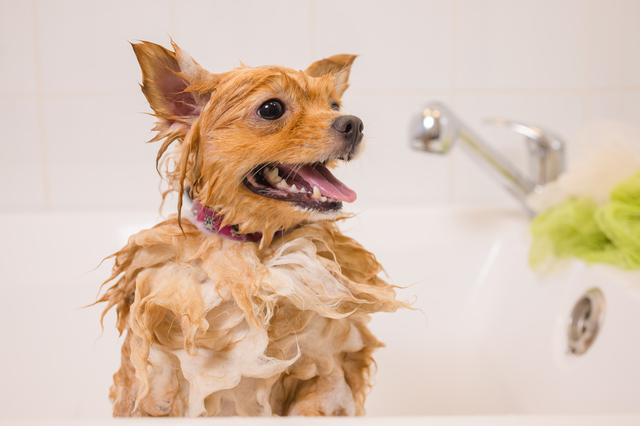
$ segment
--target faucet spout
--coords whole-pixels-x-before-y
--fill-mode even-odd
[[[527,196],[546,183],[556,179],[564,168],[564,144],[560,139],[538,128],[504,120],[495,120],[491,122],[516,131],[527,137],[529,150],[531,157],[532,179],[524,175],[509,161],[497,152],[479,137],[448,108],[443,104],[435,102],[424,107],[414,120],[412,128],[412,147],[417,150],[440,154],[446,153],[459,140],[462,148],[503,187],[520,201],[528,212],[532,212],[526,202]]]

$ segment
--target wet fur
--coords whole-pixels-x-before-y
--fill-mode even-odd
[[[366,327],[371,312],[393,312],[404,304],[396,300],[393,288],[377,276],[383,270],[373,255],[339,231],[336,222],[341,216],[306,213],[283,201],[260,197],[242,186],[243,177],[256,166],[267,162],[302,164],[331,158],[343,148],[330,131],[330,124],[340,113],[329,109],[330,102],[338,102],[346,87],[353,56],[339,55],[313,64],[304,72],[281,67],[239,68],[223,74],[209,74],[174,44],[175,53],[145,41],[133,46],[143,71],[143,90],[158,119],[156,140],[165,140],[157,156],[171,190],[181,195],[188,186],[192,196],[224,216],[226,224],[237,224],[241,233],[263,232],[260,243],[232,241],[200,228],[192,217],[179,215],[130,237],[128,244],[117,253],[109,287],[99,300],[107,304],[104,312],[116,307],[118,331],[125,335],[121,365],[110,391],[114,416],[315,415],[363,415],[365,398],[372,384],[373,351],[381,345]],[[276,97],[287,102],[291,116],[275,122],[264,122],[254,113],[263,101]],[[178,146],[171,154],[168,149],[173,142]]]

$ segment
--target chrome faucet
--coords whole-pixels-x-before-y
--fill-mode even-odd
[[[435,102],[427,105],[415,117],[412,124],[412,137],[411,144],[414,149],[431,153],[444,154],[451,148],[457,139],[461,140],[462,148],[495,178],[513,195],[531,212],[526,202],[526,198],[529,194],[542,188],[543,185],[556,179],[564,169],[564,144],[562,140],[551,133],[536,127],[501,119],[488,120],[487,123],[512,130],[525,136],[531,158],[530,177],[522,175],[510,162],[495,151],[454,115],[452,111],[442,104]]]

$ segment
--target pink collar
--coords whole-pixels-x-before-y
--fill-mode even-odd
[[[250,234],[242,234],[238,232],[238,225],[228,225],[220,228],[223,216],[217,214],[206,206],[202,206],[197,200],[192,200],[192,204],[191,211],[199,222],[203,223],[203,226],[209,231],[217,234],[225,238],[237,241],[246,241],[255,242],[260,241],[263,235],[261,232],[257,232]]]

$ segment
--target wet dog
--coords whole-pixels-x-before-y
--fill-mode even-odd
[[[219,75],[208,72],[174,43],[172,51],[148,42],[132,44],[143,74],[142,90],[157,118],[155,141],[163,141],[157,157],[170,191],[179,194],[178,213],[156,226],[132,236],[125,247],[113,255],[115,262],[108,290],[98,300],[117,310],[117,329],[125,335],[121,365],[110,391],[115,416],[180,416],[361,415],[372,378],[372,352],[382,345],[366,327],[371,312],[392,312],[405,304],[396,300],[394,288],[377,276],[382,269],[374,255],[338,230],[337,221],[343,219],[342,203],[355,201],[356,194],[329,171],[341,161],[350,161],[362,151],[363,125],[359,118],[341,113],[341,102],[355,55],[338,55],[316,62],[303,72],[279,66],[240,67]]]

